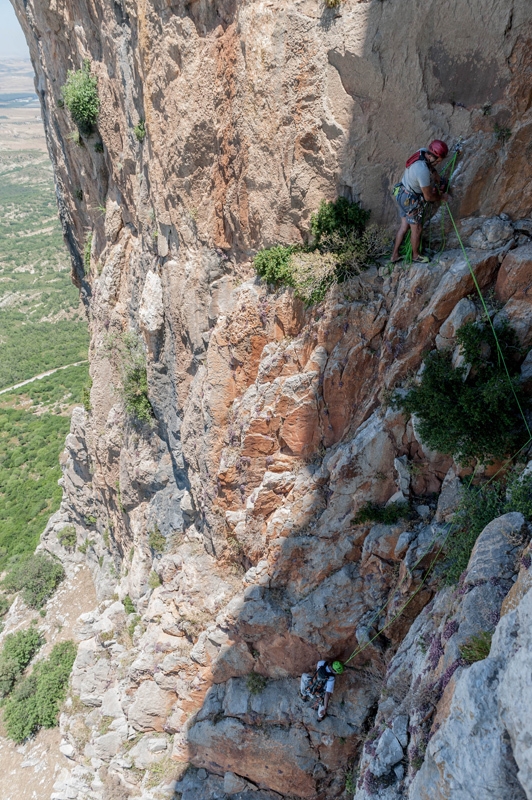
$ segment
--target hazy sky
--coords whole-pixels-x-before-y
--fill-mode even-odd
[[[0,59],[5,58],[29,58],[29,54],[26,42],[10,1],[11,0],[0,0]]]

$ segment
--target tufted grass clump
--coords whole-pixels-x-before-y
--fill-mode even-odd
[[[265,688],[267,684],[267,679],[263,676],[255,672],[253,672],[248,675],[246,682],[246,686],[251,695],[256,695],[261,693]]]
[[[41,552],[37,552],[26,559],[15,564],[2,582],[2,586],[8,593],[21,592],[23,600],[30,608],[40,609],[53,593],[65,575],[64,569],[59,561]]]
[[[425,367],[419,385],[412,387],[406,396],[395,400],[396,404],[405,411],[416,416],[419,422],[418,428],[421,439],[430,449],[451,455],[461,463],[488,462],[516,451],[525,440],[525,429],[518,403],[525,409],[528,401],[519,383],[518,372],[522,355],[515,332],[507,323],[497,328],[497,338],[511,377],[506,373],[491,326],[485,323],[466,323],[457,333],[457,339],[467,366],[452,367],[452,351],[432,351],[425,359]]]
[[[96,123],[100,109],[100,102],[97,87],[97,77],[91,74],[90,63],[87,59],[80,70],[74,71],[68,71],[66,82],[61,90],[63,102],[69,111],[80,132],[87,136],[91,134]]]
[[[76,548],[77,538],[76,531],[74,525],[67,525],[59,531],[57,538],[60,544],[66,549],[70,550]]]
[[[149,545],[152,550],[157,553],[162,553],[166,548],[167,542],[165,537],[160,531],[156,524],[154,528],[150,533],[148,540]]]
[[[375,225],[366,227],[370,214],[357,203],[352,203],[345,198],[341,197],[331,202],[322,201],[318,211],[312,215],[310,226],[311,242],[308,246],[288,245],[279,245],[259,251],[255,257],[254,264],[257,274],[276,287],[293,287],[295,295],[309,305],[320,302],[333,284],[342,282],[359,274],[366,269],[388,250],[390,243],[389,237],[385,230]]]
[[[366,522],[375,522],[385,524],[393,524],[409,516],[410,508],[409,504],[405,502],[392,503],[386,506],[380,506],[369,501],[361,507],[353,519],[353,524],[358,524]]]
[[[65,697],[69,678],[76,655],[76,647],[72,641],[65,641],[54,645],[49,658],[36,664],[31,674],[20,682],[5,703],[3,721],[8,737],[20,744],[42,727],[49,728],[57,726],[60,706]]]
[[[468,665],[484,659],[488,657],[489,655],[493,633],[488,631],[483,631],[471,637],[464,643],[460,647],[460,653],[461,657]]]

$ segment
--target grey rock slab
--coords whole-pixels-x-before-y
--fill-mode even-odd
[[[109,732],[96,738],[93,744],[95,755],[104,761],[108,761],[119,752],[122,744],[122,738],[118,732]]]
[[[485,800],[490,797],[499,800],[524,800],[525,794],[516,777],[517,767],[513,758],[509,739],[505,736],[498,712],[497,690],[499,665],[495,659],[489,658],[474,664],[463,672],[457,681],[447,717],[429,742],[424,762],[411,785],[409,800],[443,800],[450,797],[454,800]]]
[[[435,518],[437,522],[449,521],[455,513],[461,498],[463,490],[462,483],[455,473],[454,468],[451,468],[446,475],[442,485],[438,501]]]
[[[380,737],[376,746],[376,754],[369,767],[375,776],[380,777],[389,772],[391,768],[402,760],[403,756],[403,749],[398,739],[390,728],[386,728]]]
[[[511,579],[515,573],[515,560],[520,549],[523,545],[527,534],[523,514],[516,512],[511,512],[493,520],[484,529],[478,538],[471,554],[467,570],[466,584],[471,584],[492,579]]]

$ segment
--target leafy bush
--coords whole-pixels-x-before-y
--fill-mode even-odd
[[[293,286],[291,255],[297,249],[292,246],[285,246],[280,245],[262,250],[257,253],[254,259],[254,266],[256,271],[259,276],[264,278],[266,282],[275,286],[283,285],[288,286]]]
[[[76,648],[73,642],[67,641],[55,645],[48,659],[37,664],[32,673],[20,683],[5,704],[4,723],[8,737],[19,743],[31,736],[41,727],[54,727],[57,723],[60,705],[65,696],[69,677],[76,654]]]
[[[0,698],[7,696],[12,689],[20,673],[15,662],[6,658],[0,658]]]
[[[425,368],[419,385],[412,388],[404,398],[396,399],[396,403],[407,412],[416,415],[419,420],[419,433],[423,442],[433,450],[448,454],[465,463],[500,458],[517,449],[524,440],[524,425],[515,397],[519,398],[520,405],[525,408],[526,400],[517,377],[520,353],[513,330],[507,324],[498,328],[497,335],[511,375],[509,380],[499,357],[493,332],[488,324],[467,323],[458,331],[457,338],[466,362],[471,368],[452,366],[451,351],[432,352],[425,359]]]
[[[7,636],[0,657],[0,697],[5,697],[12,689],[18,677],[24,670],[43,643],[44,639],[35,628],[32,627]]]
[[[358,524],[369,521],[386,524],[392,524],[409,515],[410,508],[408,503],[395,503],[385,506],[379,506],[373,503],[369,502],[362,506],[353,519],[353,524]]]
[[[493,632],[483,631],[478,634],[471,637],[464,643],[460,647],[460,654],[462,658],[468,665],[484,659],[488,657],[490,651]]]
[[[155,552],[164,552],[167,543],[166,539],[157,526],[155,526],[154,530],[150,533],[148,541],[150,548]]]
[[[1,658],[14,661],[20,673],[24,670],[44,641],[43,637],[36,628],[33,626],[25,630],[22,630],[12,634],[7,635],[4,642]]]
[[[265,688],[267,684],[267,679],[263,676],[255,672],[253,672],[248,675],[246,682],[247,687],[250,694],[255,695],[260,694]]]
[[[127,614],[135,613],[136,610],[134,605],[129,595],[126,595],[123,600],[122,602],[126,613]]]
[[[484,528],[494,519],[502,515],[513,511],[522,513],[528,521],[532,520],[532,474],[524,475],[515,470],[508,478],[506,487],[501,483],[494,483],[484,486],[464,487],[461,500],[453,520],[453,527],[446,544],[446,556],[444,566],[444,578],[446,583],[451,585],[457,583],[461,575],[467,567],[472,550],[478,537]]]
[[[145,120],[142,117],[137,124],[133,127],[134,134],[136,138],[139,142],[143,142],[146,136]]]
[[[364,210],[356,203],[352,203],[342,197],[333,202],[322,201],[318,212],[311,217],[311,231],[314,242],[308,247],[279,245],[258,252],[253,262],[258,274],[274,286],[289,286],[295,288],[295,294],[308,305],[321,301],[332,284],[344,281],[358,274],[386,252],[390,243],[388,234],[376,225],[365,229],[370,213]]]
[[[41,552],[34,554],[27,559],[16,564],[4,579],[3,586],[8,592],[22,591],[22,596],[26,604],[33,608],[40,608],[53,593],[64,577],[64,570],[60,562]]]
[[[75,548],[77,542],[77,538],[76,531],[73,525],[70,525],[65,527],[60,530],[57,537],[59,542],[64,548],[69,549]]]
[[[100,108],[100,103],[97,88],[97,77],[91,74],[89,61],[85,61],[81,70],[75,71],[68,71],[66,82],[61,91],[64,104],[68,109],[75,123],[83,134],[88,135],[92,132],[93,128],[96,123]]]
[[[148,396],[148,391],[147,372],[146,367],[137,366],[131,369],[126,376],[123,387],[126,408],[127,412],[140,421],[147,422],[151,420],[153,416],[153,411]]]
[[[335,201],[329,202],[322,200],[318,212],[311,216],[310,229],[315,241],[315,245],[319,246],[324,238],[337,235],[344,239],[353,234],[360,236],[364,230],[370,217],[370,212],[362,209],[358,203],[352,203],[344,197],[339,197]]]

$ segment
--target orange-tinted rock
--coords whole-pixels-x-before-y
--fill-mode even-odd
[[[511,297],[515,300],[526,300],[532,304],[532,244],[528,244],[510,251],[503,260],[497,278],[495,290],[498,301],[506,303]]]

